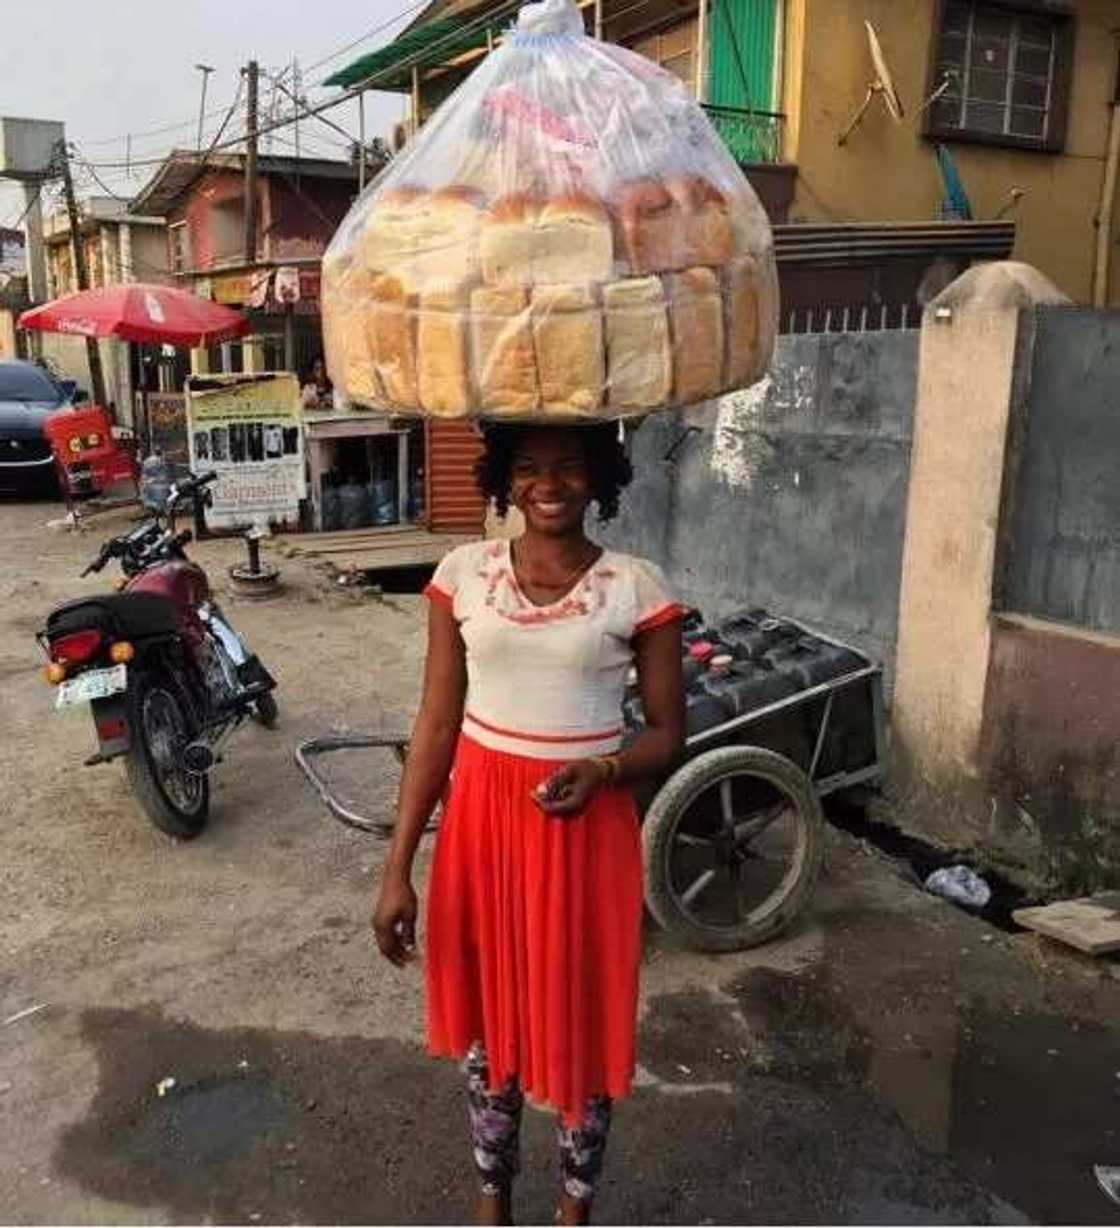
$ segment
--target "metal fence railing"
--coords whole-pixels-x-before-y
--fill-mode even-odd
[[[889,331],[915,329],[921,327],[922,307],[916,302],[798,306],[782,310],[779,321],[779,331],[783,334],[811,334]]]
[[[780,113],[750,110],[710,104],[705,104],[703,109],[737,162],[741,164],[781,162],[782,154],[782,133],[785,116]]]

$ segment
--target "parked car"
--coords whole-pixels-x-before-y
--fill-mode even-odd
[[[24,361],[0,361],[0,493],[54,495],[59,490],[49,443],[43,429],[45,420],[52,411],[74,404],[78,391],[72,381],[60,381],[40,366]]]

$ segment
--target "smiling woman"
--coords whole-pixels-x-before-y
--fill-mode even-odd
[[[600,1169],[613,1099],[628,1092],[633,1071],[642,896],[637,815],[627,785],[667,769],[683,743],[680,608],[654,564],[600,548],[584,534],[585,518],[593,502],[602,521],[614,515],[631,470],[615,428],[499,427],[488,430],[478,480],[503,515],[513,505],[524,515],[525,533],[514,542],[480,542],[461,547],[443,559],[429,587],[430,621],[424,692],[401,788],[397,826],[374,915],[377,942],[384,956],[400,966],[413,958],[418,907],[409,877],[420,833],[451,780],[431,875],[427,916],[428,1040],[432,1054],[466,1059],[474,1156],[482,1187],[480,1222],[508,1222],[524,1096],[557,1109],[564,1187],[561,1207],[564,1223],[586,1222]],[[648,723],[643,733],[622,750],[622,701],[628,672],[635,666]]]

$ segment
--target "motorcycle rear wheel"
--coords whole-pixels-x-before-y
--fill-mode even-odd
[[[150,821],[165,833],[185,840],[197,836],[205,827],[209,813],[209,783],[207,777],[186,772],[181,763],[182,752],[193,736],[195,722],[178,689],[170,679],[158,674],[145,673],[140,675],[129,689],[128,698],[131,748],[125,759],[125,772],[130,786]]]

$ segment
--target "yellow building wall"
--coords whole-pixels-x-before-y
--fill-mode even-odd
[[[790,221],[923,220],[937,217],[942,190],[932,143],[922,138],[920,108],[927,95],[935,0],[787,0],[784,106],[787,116],[785,157],[799,167]],[[1110,107],[1116,82],[1120,0],[1079,0],[1069,118],[1064,154],[1055,155],[954,142],[950,145],[978,220],[995,218],[1014,186],[1027,192],[1012,215],[1018,224],[1015,256],[1038,267],[1066,293],[1080,302],[1090,299],[1096,230],[1108,136]],[[875,101],[844,147],[836,139],[862,103],[872,74],[864,19],[875,26],[907,114],[901,126],[894,123],[881,101]],[[1113,237],[1110,304],[1120,306],[1120,215]]]

